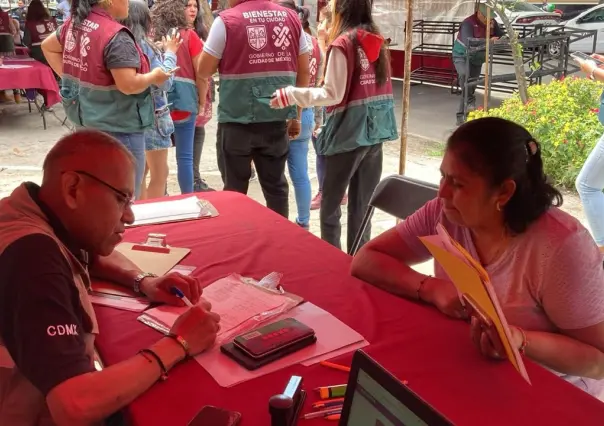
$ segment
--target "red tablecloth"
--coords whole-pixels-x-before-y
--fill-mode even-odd
[[[142,242],[150,231],[165,233],[171,245],[191,248],[193,252],[181,263],[199,266],[193,274],[207,284],[234,271],[258,279],[273,271],[284,272],[283,283],[286,289],[300,295],[333,314],[365,336],[370,343],[367,352],[398,377],[409,381],[409,386],[458,425],[601,425],[604,418],[604,404],[531,362],[527,366],[533,385],[527,384],[508,362],[492,362],[481,357],[469,340],[469,326],[462,322],[447,319],[435,309],[395,297],[354,278],[349,275],[350,257],[248,198],[235,193],[219,192],[202,195],[217,206],[221,216],[212,219],[137,228],[127,232],[126,240]],[[317,365],[309,367],[299,365],[229,388],[221,388],[201,366],[191,360],[173,369],[167,382],[159,383],[131,404],[128,411],[133,424],[144,426],[162,425],[185,426],[204,405],[213,405],[242,412],[242,426],[265,426],[269,424],[268,398],[281,391],[292,374],[303,375],[306,389],[347,382],[346,374]],[[138,314],[104,307],[96,307],[101,332],[97,340],[100,356],[111,365],[136,354],[138,350],[156,341],[161,335],[135,320]],[[350,363],[350,354],[335,360],[341,363]],[[306,404],[305,412],[317,396],[311,395]],[[309,425],[322,424],[322,419],[304,422]]]
[[[51,68],[35,60],[13,60],[4,58],[4,65],[25,65],[29,68],[18,68],[14,69],[6,68],[0,68],[0,90],[17,89],[35,89],[46,94],[48,106],[54,105],[60,102],[59,91],[58,85]]]

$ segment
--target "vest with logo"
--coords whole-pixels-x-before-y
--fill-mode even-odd
[[[254,123],[282,121],[296,117],[296,110],[294,106],[279,110],[270,108],[270,99],[277,89],[296,84],[301,30],[301,24],[296,12],[273,3],[269,0],[244,0],[236,6],[219,13],[226,29],[226,45],[219,65],[220,83],[218,117],[218,122]]]
[[[363,48],[352,40],[350,32],[338,37],[330,46],[327,53],[327,59],[333,49],[339,49],[345,54],[347,61],[346,91],[342,100],[338,105],[327,107],[325,124],[317,140],[317,152],[321,155],[332,155],[351,151],[364,146],[370,146],[396,139],[398,135],[394,113],[394,104],[391,79],[389,74],[387,81],[381,87],[376,80],[375,64],[369,62]]]
[[[310,41],[312,44],[312,51],[310,57],[309,70],[310,76],[309,87],[316,87],[321,64],[321,53],[318,41],[315,36],[309,36]]]
[[[88,272],[80,262],[55,234],[46,217],[34,200],[30,196],[26,187],[23,183],[8,197],[0,201],[0,253],[17,240],[28,235],[37,234],[47,235],[55,240],[73,272],[73,281],[80,295],[80,301],[83,308],[93,323],[91,333],[85,334],[86,348],[92,366],[94,358],[94,338],[98,331],[98,327],[94,311],[88,296],[88,290],[90,283]],[[0,338],[0,425],[21,426],[47,426],[54,425],[47,407],[44,395],[23,376],[15,365],[10,354]]]
[[[482,39],[486,39],[486,25],[481,22],[475,14],[463,20],[462,25],[468,22],[472,25],[473,31],[472,38]],[[467,48],[461,40],[461,31],[459,31],[453,47],[453,56],[458,56],[465,57],[467,54]],[[484,50],[476,52],[470,56],[470,63],[474,65],[482,65],[486,59],[486,54]],[[491,28],[491,37],[493,37],[495,33],[495,24]]]
[[[80,24],[75,24],[70,17],[61,28],[59,40],[63,47],[63,75],[60,94],[68,118],[78,127],[86,127],[105,131],[129,133],[140,133],[154,125],[153,103],[149,88],[139,94],[127,95],[120,92],[117,88],[111,72],[104,65],[104,50],[107,45],[119,31],[126,31],[134,41],[134,37],[128,29],[117,22],[102,8],[95,6],[85,20]],[[148,60],[135,42],[141,65],[137,72],[143,74],[148,73],[150,69]]]
[[[170,109],[176,111],[186,111],[197,115],[199,103],[199,99],[196,82],[196,72],[189,51],[189,41],[191,36],[195,34],[193,30],[187,29],[180,29],[180,35],[183,40],[183,45],[177,50],[177,65],[181,68],[175,72],[174,82],[171,89],[168,92],[168,102],[171,103]]]
[[[49,19],[45,19],[41,21],[28,21],[24,24],[29,31],[31,38],[31,46],[38,46],[51,34],[56,31],[57,25],[56,21],[53,17]]]
[[[9,23],[11,18],[7,12],[0,10],[0,53],[10,54],[14,52],[14,43],[13,36],[10,31]]]

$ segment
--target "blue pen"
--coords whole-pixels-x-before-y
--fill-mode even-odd
[[[190,301],[179,288],[178,288],[174,286],[171,289],[172,294],[173,294],[183,300],[183,301],[187,306],[192,307],[193,307],[193,305]]]

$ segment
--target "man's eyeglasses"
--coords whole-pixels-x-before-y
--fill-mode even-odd
[[[101,179],[85,171],[80,170],[76,170],[72,172],[74,173],[85,176],[99,183],[112,191],[116,194],[118,198],[118,202],[124,207],[131,206],[134,202],[133,197],[118,189]]]

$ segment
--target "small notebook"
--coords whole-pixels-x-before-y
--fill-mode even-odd
[[[135,204],[132,208],[134,214],[135,220],[131,226],[137,226],[173,222],[203,218],[216,217],[218,213],[214,206],[208,200],[200,200],[195,196],[182,199],[139,204]]]
[[[184,248],[169,247],[170,253],[162,253],[150,251],[138,250],[133,250],[133,246],[138,244],[123,242],[115,248],[143,271],[161,276],[166,274],[186,256],[190,253],[190,249]]]

